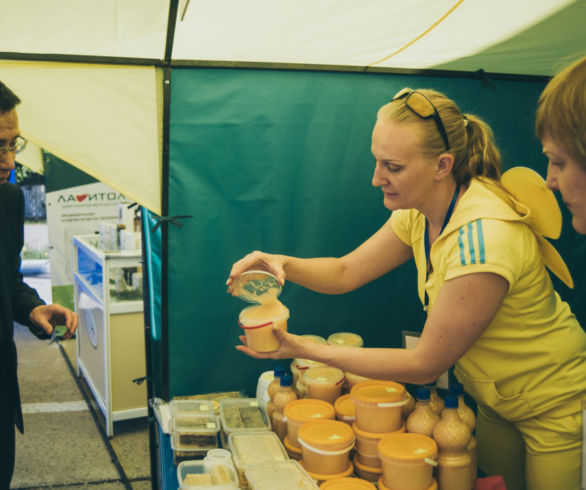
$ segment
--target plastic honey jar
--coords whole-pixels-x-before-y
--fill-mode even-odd
[[[360,383],[354,386],[350,392],[352,400],[355,406],[356,418],[356,426],[360,429],[369,432],[375,432],[382,433],[395,431],[402,425],[402,406],[409,402],[404,385],[390,381],[373,380]]]
[[[337,475],[346,471],[350,464],[349,453],[354,446],[354,433],[348,425],[342,422],[334,420],[323,420],[305,423],[299,428],[298,441],[302,447],[302,460],[304,468],[310,472],[322,475]]]
[[[287,321],[289,317],[289,310],[277,299],[282,289],[281,285],[275,276],[267,272],[255,270],[242,273],[234,282],[233,291],[234,295],[254,305],[243,309],[239,316],[239,324],[244,330],[247,346],[258,352],[269,352],[277,350],[280,345],[278,338],[274,335],[273,328],[278,328],[287,331]]]
[[[355,474],[360,478],[366,480],[370,482],[377,482],[382,474],[382,467],[373,467],[366,464],[360,462],[359,458],[357,453],[354,457],[353,462]]]
[[[321,399],[328,402],[334,404],[336,400],[341,394],[344,381],[344,372],[337,368],[329,366],[319,366],[310,368],[306,370],[303,376],[304,383],[307,388],[307,398]]]
[[[383,477],[381,476],[378,481],[378,489],[381,490],[393,490],[386,486],[384,483]],[[427,490],[438,490],[438,486],[437,482],[434,478],[431,485]]]
[[[335,411],[333,406],[329,403],[322,400],[312,399],[301,399],[289,402],[284,409],[284,414],[287,426],[287,439],[289,444],[297,449],[301,447],[298,441],[298,431],[303,423],[319,420],[331,420],[335,418]]]
[[[399,433],[386,436],[379,441],[378,452],[381,459],[383,471],[382,478],[384,485],[390,489],[413,490],[426,490],[432,486],[433,480],[433,469],[437,464],[436,460],[438,453],[438,448],[434,440],[427,436],[413,433]]]
[[[334,403],[334,407],[336,414],[336,419],[351,425],[355,422],[355,409],[349,393],[337,398]]]

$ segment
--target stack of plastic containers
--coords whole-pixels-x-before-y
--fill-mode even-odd
[[[355,420],[353,426],[356,439],[356,454],[354,458],[355,473],[360,477],[371,482],[377,481],[382,473],[382,465],[378,451],[378,444],[381,439],[391,433],[404,432],[404,425],[402,415],[402,407],[408,402],[409,397],[403,385],[390,381],[371,380],[357,384],[351,389],[350,396],[355,408]]]
[[[322,400],[308,399],[302,399],[289,402],[284,409],[284,414],[287,426],[287,433],[283,441],[288,454],[293,459],[300,460],[302,455],[301,445],[298,440],[298,433],[300,428],[304,423],[319,420],[333,420],[335,417],[334,407],[329,403]]]
[[[182,461],[204,457],[208,450],[218,447],[219,422],[217,417],[214,413],[212,402],[205,400],[172,400],[170,404],[171,420],[171,444],[174,454],[175,465]]]

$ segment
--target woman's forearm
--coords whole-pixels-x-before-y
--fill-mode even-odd
[[[349,292],[357,287],[352,285],[345,276],[345,268],[343,259],[329,257],[305,259],[287,256],[282,256],[283,266],[288,280],[314,291],[327,294],[341,294]]]

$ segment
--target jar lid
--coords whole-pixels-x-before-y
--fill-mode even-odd
[[[352,399],[367,403],[386,403],[398,401],[405,397],[405,387],[398,383],[392,381],[372,380],[359,383],[354,386],[351,391],[351,395]]]
[[[407,461],[422,460],[429,458],[433,459],[437,456],[438,450],[436,442],[431,438],[422,434],[414,433],[394,433],[385,436],[378,442],[378,453],[381,458],[387,458]]]
[[[277,278],[272,274],[268,272],[260,270],[252,270],[241,273],[235,280],[233,287],[233,295],[238,297],[243,300],[252,303],[262,303],[272,300],[280,295],[282,287]]]
[[[337,368],[330,366],[318,366],[316,367],[312,367],[306,370],[303,375],[305,384],[336,385],[341,384],[344,380],[344,372]]]
[[[312,479],[319,481],[323,481],[335,478],[346,477],[350,475],[354,472],[354,468],[353,464],[349,460],[348,468],[344,471],[338,474],[320,474],[312,472],[306,469],[302,461],[301,464]]]
[[[305,338],[319,344],[327,344],[327,343],[326,339],[320,336],[312,334],[303,334],[305,335],[301,335],[301,337]]]
[[[337,477],[339,478],[329,479],[320,485],[320,490],[376,490],[376,487],[371,483],[363,479],[351,477]],[[354,461],[355,466],[357,461]]]
[[[307,398],[306,399],[294,400],[285,405],[284,410],[284,415],[289,419],[302,422],[324,419],[333,419],[335,415],[334,407],[329,403],[323,400]]]
[[[338,416],[343,417],[350,417],[355,418],[355,409],[354,404],[351,399],[350,394],[346,394],[337,398],[334,403],[334,407],[336,412]]]
[[[363,340],[361,336],[355,333],[349,332],[338,332],[330,335],[327,339],[327,343],[333,345],[339,345],[357,347],[363,347]]]
[[[354,433],[351,427],[347,424],[343,422],[335,420],[316,420],[318,421],[307,422],[301,425],[298,432],[298,439],[310,446],[324,451],[333,450],[333,451],[343,449],[354,444]]]

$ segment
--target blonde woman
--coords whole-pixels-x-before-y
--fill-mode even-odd
[[[255,251],[233,264],[227,283],[232,293],[235,279],[245,270],[262,268],[271,272],[281,281],[288,280],[324,294],[341,294],[357,289],[413,258],[417,267],[419,296],[428,316],[416,348],[358,348],[321,345],[279,330],[280,349],[263,355],[242,344],[236,348],[255,358],[310,358],[366,377],[418,384],[433,382],[439,375],[455,364],[455,375],[478,404],[479,467],[489,475],[503,475],[508,489],[553,490],[579,489],[580,466],[580,398],[586,391],[586,336],[568,307],[553,290],[536,234],[526,223],[526,214],[500,186],[501,162],[490,128],[476,116],[461,113],[454,102],[436,91],[404,89],[380,109],[372,134],[372,150],[375,160],[372,184],[382,190],[384,206],[393,212],[387,222],[358,248],[340,258],[298,258]]]

